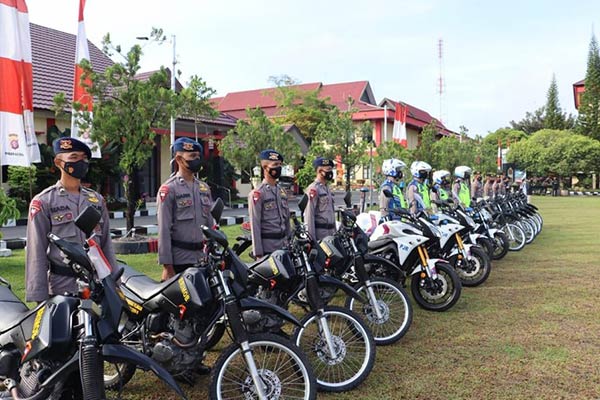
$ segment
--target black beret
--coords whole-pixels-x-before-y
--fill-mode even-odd
[[[200,143],[189,138],[185,137],[177,138],[173,144],[173,152],[199,152],[202,156],[203,149]]]
[[[91,149],[83,142],[77,139],[70,137],[60,137],[60,138],[53,140],[53,150],[56,155],[62,153],[68,153],[77,151],[81,151],[85,153],[88,159],[91,159]]]
[[[274,150],[270,149],[266,149],[266,150],[261,151],[259,155],[260,160],[275,161],[283,161],[283,157],[281,154]]]
[[[334,165],[333,160],[321,157],[319,157],[314,160],[312,165],[313,165],[314,168],[330,166],[333,167]]]

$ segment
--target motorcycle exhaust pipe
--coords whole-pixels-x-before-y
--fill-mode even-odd
[[[153,335],[149,335],[152,340],[164,339],[170,341],[179,347],[183,349],[188,349],[194,347],[198,343],[197,341],[193,341],[188,343],[184,343],[178,340],[173,334],[165,332],[164,332],[157,334]]]

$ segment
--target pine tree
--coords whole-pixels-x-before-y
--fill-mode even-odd
[[[592,36],[589,47],[587,69],[585,79],[585,90],[582,95],[581,104],[579,110],[578,127],[578,131],[582,134],[589,136],[600,141],[600,54],[597,41],[595,35]]]
[[[549,129],[565,129],[565,117],[559,104],[558,91],[556,80],[555,76],[553,75],[551,83],[547,93],[547,102],[545,108],[545,113],[543,122],[544,128]]]

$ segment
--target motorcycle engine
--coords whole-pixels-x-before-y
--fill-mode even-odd
[[[267,311],[247,310],[242,313],[242,315],[247,328],[248,332],[253,333],[269,332],[274,333],[279,333],[284,323],[281,317],[273,313]],[[279,292],[275,290],[274,291],[268,290],[263,290],[263,288],[259,288],[256,297],[262,300],[275,305],[280,305],[279,296]]]
[[[55,370],[60,366],[56,363],[43,362],[39,360],[33,360],[23,364],[19,371],[20,378],[18,384],[14,387],[16,387],[20,397],[27,398],[34,396],[40,391],[40,383],[47,379],[52,373]],[[0,398],[8,397],[12,398],[8,392],[0,392]],[[13,385],[16,384],[13,380]],[[13,379],[8,379],[9,381]]]
[[[197,344],[199,335],[196,329],[195,322],[188,320],[181,321],[173,315],[169,315],[166,330],[158,334],[150,334],[151,339],[155,340],[152,350],[152,358],[163,366],[174,376],[194,369],[203,360],[203,353]]]

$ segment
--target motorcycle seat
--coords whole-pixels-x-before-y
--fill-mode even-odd
[[[150,299],[161,292],[175,280],[180,275],[177,275],[166,281],[162,282],[158,282],[129,266],[125,264],[118,264],[124,271],[121,278],[121,284],[125,286],[139,297],[145,301]]]
[[[370,240],[368,243],[368,248],[371,249],[376,249],[381,247],[387,244],[394,239],[390,236],[383,236],[379,238],[374,240]]]
[[[7,287],[3,286],[0,286],[0,308],[2,311],[0,314],[0,332],[3,332],[13,326],[15,322],[16,322],[23,317],[30,311],[26,305]]]

